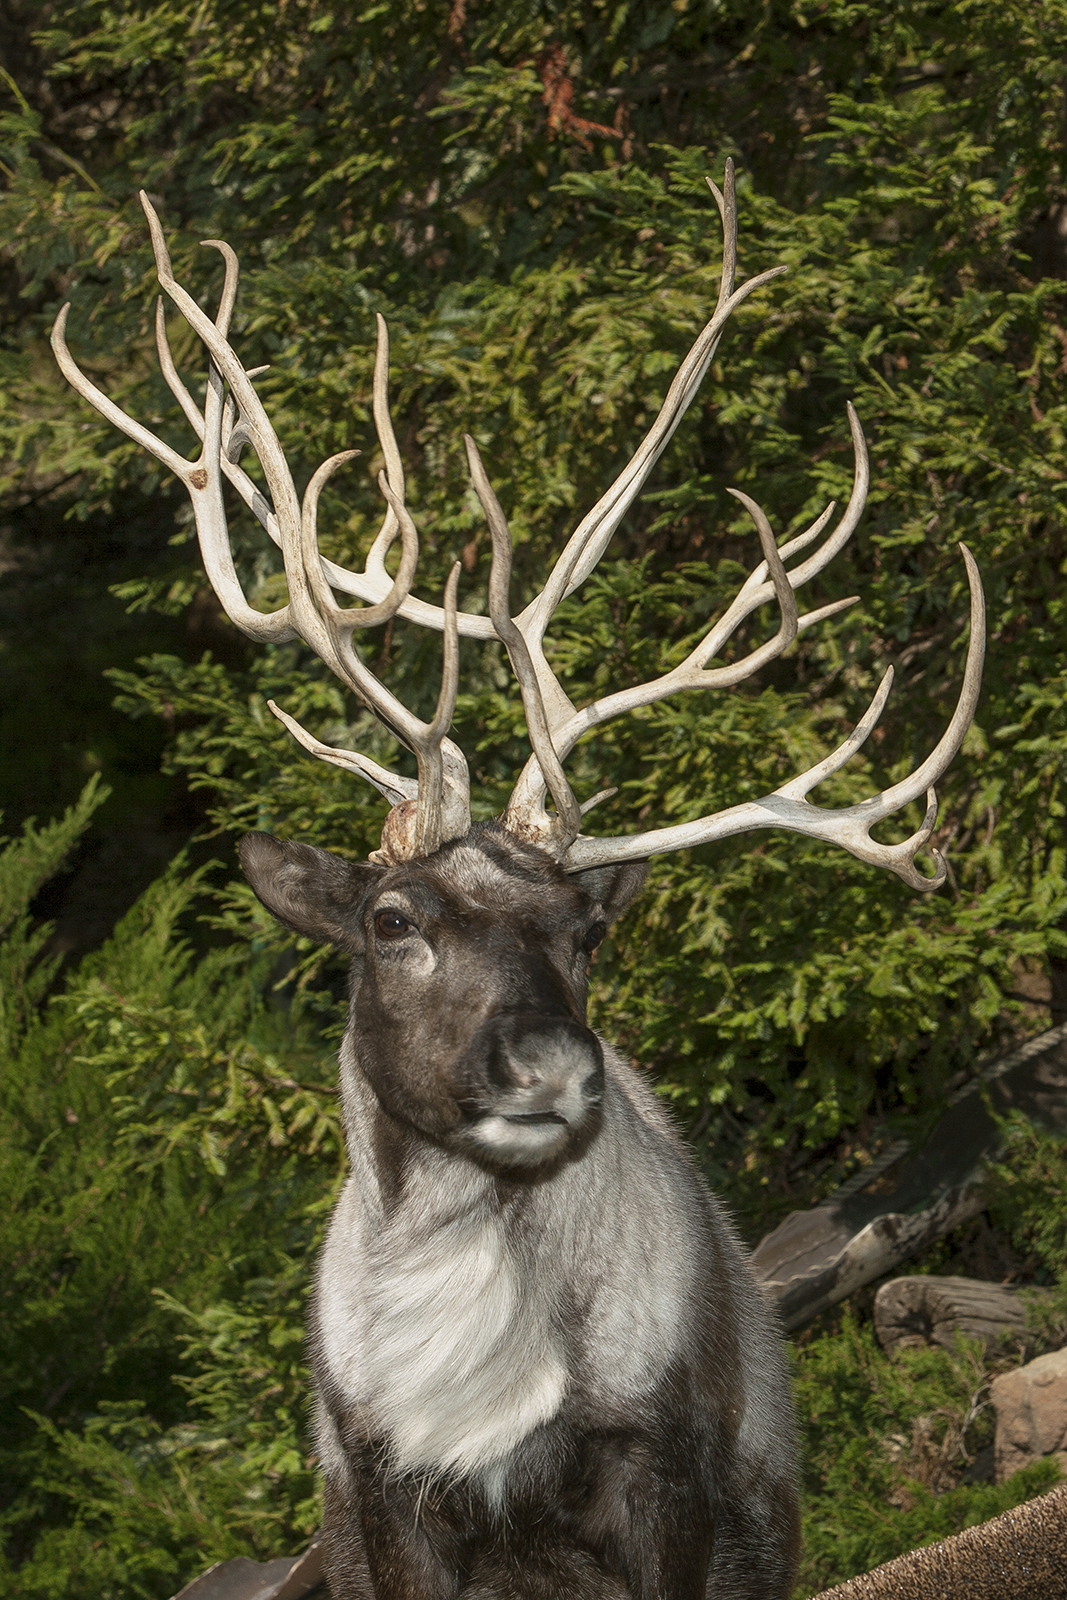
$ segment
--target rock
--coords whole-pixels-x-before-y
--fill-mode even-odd
[[[883,1349],[891,1355],[904,1348],[936,1343],[951,1349],[957,1332],[983,1340],[987,1352],[994,1348],[1003,1335],[1023,1332],[1026,1320],[1026,1308],[1015,1290],[999,1285],[966,1278],[917,1275],[893,1279],[879,1288],[874,1305],[875,1332]]]
[[[1067,1470],[1067,1348],[1037,1358],[1024,1366],[994,1379],[991,1389],[991,1399],[996,1412],[995,1456],[997,1481],[1002,1482],[1013,1473],[1040,1458],[1052,1455],[1059,1458],[1061,1467]]]

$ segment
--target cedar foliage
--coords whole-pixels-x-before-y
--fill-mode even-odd
[[[81,962],[43,1008],[9,1013],[0,1090],[0,1206],[4,1220],[0,1359],[6,1403],[0,1433],[5,1497],[0,1571],[17,1594],[167,1595],[208,1558],[300,1547],[319,1515],[304,1435],[303,1309],[307,1256],[317,1243],[341,1173],[342,1144],[321,1030],[303,1024],[299,1005],[272,1014],[262,1002],[270,961],[234,942],[197,956],[189,940],[189,916],[211,904],[204,875],[179,860],[120,923],[104,947]],[[27,829],[0,854],[0,993],[39,992],[49,977],[45,924],[26,939],[19,908],[85,827],[102,793],[94,783],[58,825]]]
[[[219,272],[193,241],[206,234],[235,240],[246,264],[235,337],[249,362],[272,361],[263,389],[301,476],[329,451],[358,442],[369,460],[333,484],[324,520],[328,550],[353,559],[379,516],[368,408],[372,311],[383,309],[393,329],[394,403],[424,548],[422,593],[439,593],[448,562],[465,557],[465,605],[482,605],[488,547],[460,462],[463,427],[476,432],[519,542],[517,589],[530,593],[565,533],[628,456],[715,296],[719,228],[702,177],[732,152],[742,166],[742,270],[787,261],[791,272],[744,307],[692,412],[602,570],[559,618],[555,658],[576,700],[676,660],[754,558],[751,532],[721,491],[730,481],[758,494],[778,527],[792,531],[850,483],[844,400],[855,401],[873,445],[874,487],[862,532],[814,598],[859,593],[862,604],[740,693],[682,696],[589,739],[571,764],[579,790],[621,785],[599,825],[633,829],[642,814],[673,822],[765,792],[851,727],[890,660],[904,670],[881,736],[817,798],[837,804],[891,781],[933,745],[951,708],[966,632],[958,538],[973,546],[990,591],[991,645],[986,694],[965,752],[944,785],[939,842],[952,850],[953,882],[930,902],[826,847],[772,834],[659,863],[639,916],[614,944],[597,1019],[696,1115],[704,1103],[737,1124],[731,1161],[781,1151],[766,1178],[784,1200],[790,1169],[871,1116],[934,1108],[947,1080],[1013,1024],[1019,967],[1066,960],[1060,829],[1063,717],[1061,644],[1063,283],[1033,269],[1040,224],[1061,196],[1062,7],[964,7],[736,6],[550,8],[397,6],[337,17],[320,7],[27,7],[4,120],[6,252],[20,316],[9,324],[0,444],[24,482],[66,484],[80,515],[158,487],[160,471],[59,384],[40,343],[61,295],[72,298],[71,343],[117,397],[180,442],[186,430],[156,372],[149,327],[154,285],[134,185],[159,196],[179,273],[210,298]],[[265,689],[324,735],[388,748],[302,651],[279,647],[246,670],[157,656],[119,683],[126,708],[179,719],[167,761],[209,791],[219,826],[273,825],[362,855],[380,824],[380,801],[308,761],[265,716]],[[498,808],[522,741],[517,709],[497,652],[468,648],[456,736],[473,752],[482,810]],[[438,642],[397,626],[382,667],[420,705],[435,693]],[[176,544],[172,575],[123,589],[133,606],[181,609],[197,586],[192,554]],[[237,518],[245,574],[266,605],[281,595],[273,553]],[[919,820],[915,807],[886,830],[902,838]],[[195,372],[197,354],[175,329],[182,365]],[[164,485],[182,539],[184,510]]]
[[[873,490],[861,531],[808,603],[858,593],[861,604],[729,697],[687,695],[597,733],[570,762],[579,794],[619,784],[597,827],[680,821],[764,793],[838,743],[892,660],[899,683],[879,736],[814,798],[844,804],[894,780],[932,747],[951,711],[966,641],[960,538],[978,557],[990,603],[990,659],[977,722],[943,787],[938,842],[951,853],[951,883],[928,900],[828,847],[770,833],[664,860],[598,969],[595,1022],[647,1066],[700,1135],[710,1171],[751,1233],[830,1188],[874,1139],[921,1131],[980,1052],[1036,1019],[1017,989],[1021,971],[1067,971],[1063,853],[1064,284],[1062,255],[1065,4],[1051,3],[683,0],[397,3],[334,11],[322,0],[154,4],[20,0],[5,13],[0,91],[0,489],[16,530],[65,512],[92,530],[156,503],[163,565],[134,546],[120,598],[143,617],[188,615],[202,586],[185,508],[159,469],[62,386],[43,341],[60,302],[72,299],[71,347],[112,396],[184,448],[188,433],[154,365],[152,264],[135,188],[158,200],[179,276],[208,304],[219,289],[218,258],[195,241],[228,238],[244,261],[233,339],[249,364],[273,363],[261,385],[301,485],[325,454],[356,444],[364,456],[323,498],[324,546],[339,560],[357,560],[380,516],[369,402],[375,310],[391,324],[393,406],[423,548],[418,592],[435,599],[456,556],[465,563],[461,605],[483,606],[488,542],[464,474],[460,434],[474,431],[517,538],[515,598],[530,596],[569,530],[631,454],[716,295],[719,229],[703,176],[739,162],[743,273],[785,261],[791,270],[741,309],[695,405],[599,572],[559,614],[553,659],[575,700],[651,676],[682,656],[755,559],[755,539],[724,487],[752,492],[784,535],[849,491],[846,399],[856,404],[872,448]],[[206,878],[178,865],[48,1003],[43,937],[12,913],[27,974],[4,1069],[21,1234],[9,1358],[19,1402],[46,1418],[35,1433],[21,1411],[8,1444],[26,1489],[7,1514],[25,1593],[165,1594],[209,1558],[289,1548],[313,1522],[297,1335],[305,1268],[338,1166],[327,1080],[337,970],[318,951],[285,949],[238,885],[208,901]],[[259,825],[361,856],[375,843],[382,802],[292,746],[264,706],[271,695],[322,737],[394,761],[398,754],[300,646],[252,652],[239,644],[194,661],[161,652],[114,674],[122,708],[163,721],[167,767],[201,791],[220,834]],[[501,654],[467,644],[455,736],[472,757],[480,815],[500,809],[524,738]],[[814,1586],[949,1527],[926,1501],[844,1552],[828,1469],[812,1479]],[[439,643],[398,624],[372,659],[418,708],[436,697]],[[284,598],[278,566],[250,523],[234,517],[241,575],[263,606]],[[896,1420],[960,1387],[938,1356]],[[12,768],[39,730],[21,701],[0,732]],[[846,1329],[825,1346],[826,1371],[866,1372]],[[200,353],[171,321],[178,362],[195,381]],[[45,1349],[82,1351],[71,1372],[38,1370]],[[881,834],[903,838],[920,820],[915,807]],[[857,1400],[855,1448],[875,1424]],[[760,616],[738,650],[775,625]]]

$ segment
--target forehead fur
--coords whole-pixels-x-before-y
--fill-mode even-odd
[[[443,893],[446,898],[458,892],[465,900],[492,910],[531,902],[544,908],[546,895],[573,912],[588,898],[553,859],[543,851],[514,837],[497,823],[477,824],[464,838],[448,842],[426,860],[400,868],[396,877],[382,884],[382,888],[420,883]]]

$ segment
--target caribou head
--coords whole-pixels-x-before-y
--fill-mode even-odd
[[[241,842],[241,863],[256,892],[273,913],[292,929],[352,954],[352,1064],[392,1123],[470,1157],[489,1170],[519,1174],[579,1156],[598,1129],[604,1086],[603,1047],[586,1024],[587,972],[592,953],[643,882],[646,867],[639,863],[567,874],[543,851],[490,822],[443,844],[427,860],[354,864],[313,846],[252,833]]]

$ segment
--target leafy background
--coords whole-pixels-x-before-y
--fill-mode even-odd
[[[344,974],[326,953],[283,943],[233,876],[234,833],[265,826],[360,857],[375,844],[383,803],[295,748],[265,709],[271,695],[326,739],[395,755],[300,645],[254,651],[228,627],[204,586],[181,496],[160,469],[64,388],[46,348],[47,328],[69,298],[71,347],[96,380],[178,447],[190,440],[154,363],[154,279],[137,187],[158,203],[180,278],[210,305],[220,272],[199,238],[231,239],[244,263],[233,337],[247,364],[271,362],[262,388],[301,485],[324,455],[355,444],[364,454],[323,499],[323,544],[338,560],[357,561],[380,515],[369,399],[375,310],[390,322],[393,408],[422,543],[419,592],[435,599],[453,559],[463,561],[462,605],[483,608],[488,540],[462,466],[461,432],[474,431],[517,538],[515,594],[532,595],[565,535],[630,455],[717,294],[719,226],[703,180],[733,155],[740,171],[741,271],[790,267],[738,313],[694,407],[598,573],[558,616],[552,659],[577,700],[675,662],[754,561],[754,536],[725,487],[755,494],[783,535],[849,491],[848,399],[872,444],[873,489],[862,527],[811,602],[857,593],[862,602],[732,695],[684,696],[598,733],[570,763],[578,790],[620,785],[599,827],[680,821],[764,792],[834,747],[893,661],[898,685],[878,735],[818,799],[843,804],[897,779],[934,744],[953,707],[967,638],[961,538],[977,555],[990,603],[990,659],[978,718],[940,793],[951,882],[929,899],[827,847],[771,833],[663,860],[596,971],[595,1022],[654,1075],[751,1240],[903,1136],[919,1140],[982,1053],[1067,1016],[1063,642],[1067,11],[1062,3],[647,3],[387,5],[22,3],[0,20],[0,496],[1,798],[13,841],[3,859],[5,1294],[5,1579],[16,1594],[168,1595],[212,1559],[295,1549],[317,1521],[300,1340],[308,1262],[342,1169],[331,1082]],[[920,1353],[890,1368],[872,1343],[866,1301],[797,1340],[809,1512],[803,1593],[1039,1491],[1054,1466],[998,1488],[966,1476],[989,1432],[989,1365],[973,1351]],[[1063,1270],[1062,1145],[1020,1128],[981,1221],[922,1265],[1054,1284]],[[455,735],[473,758],[479,815],[499,809],[524,743],[501,653],[467,644]],[[370,660],[419,709],[436,698],[439,642],[398,623]],[[235,509],[234,536],[245,584],[264,606],[285,594],[272,554]],[[201,356],[173,321],[175,351],[192,381]],[[919,821],[915,807],[881,834],[901,838]]]

